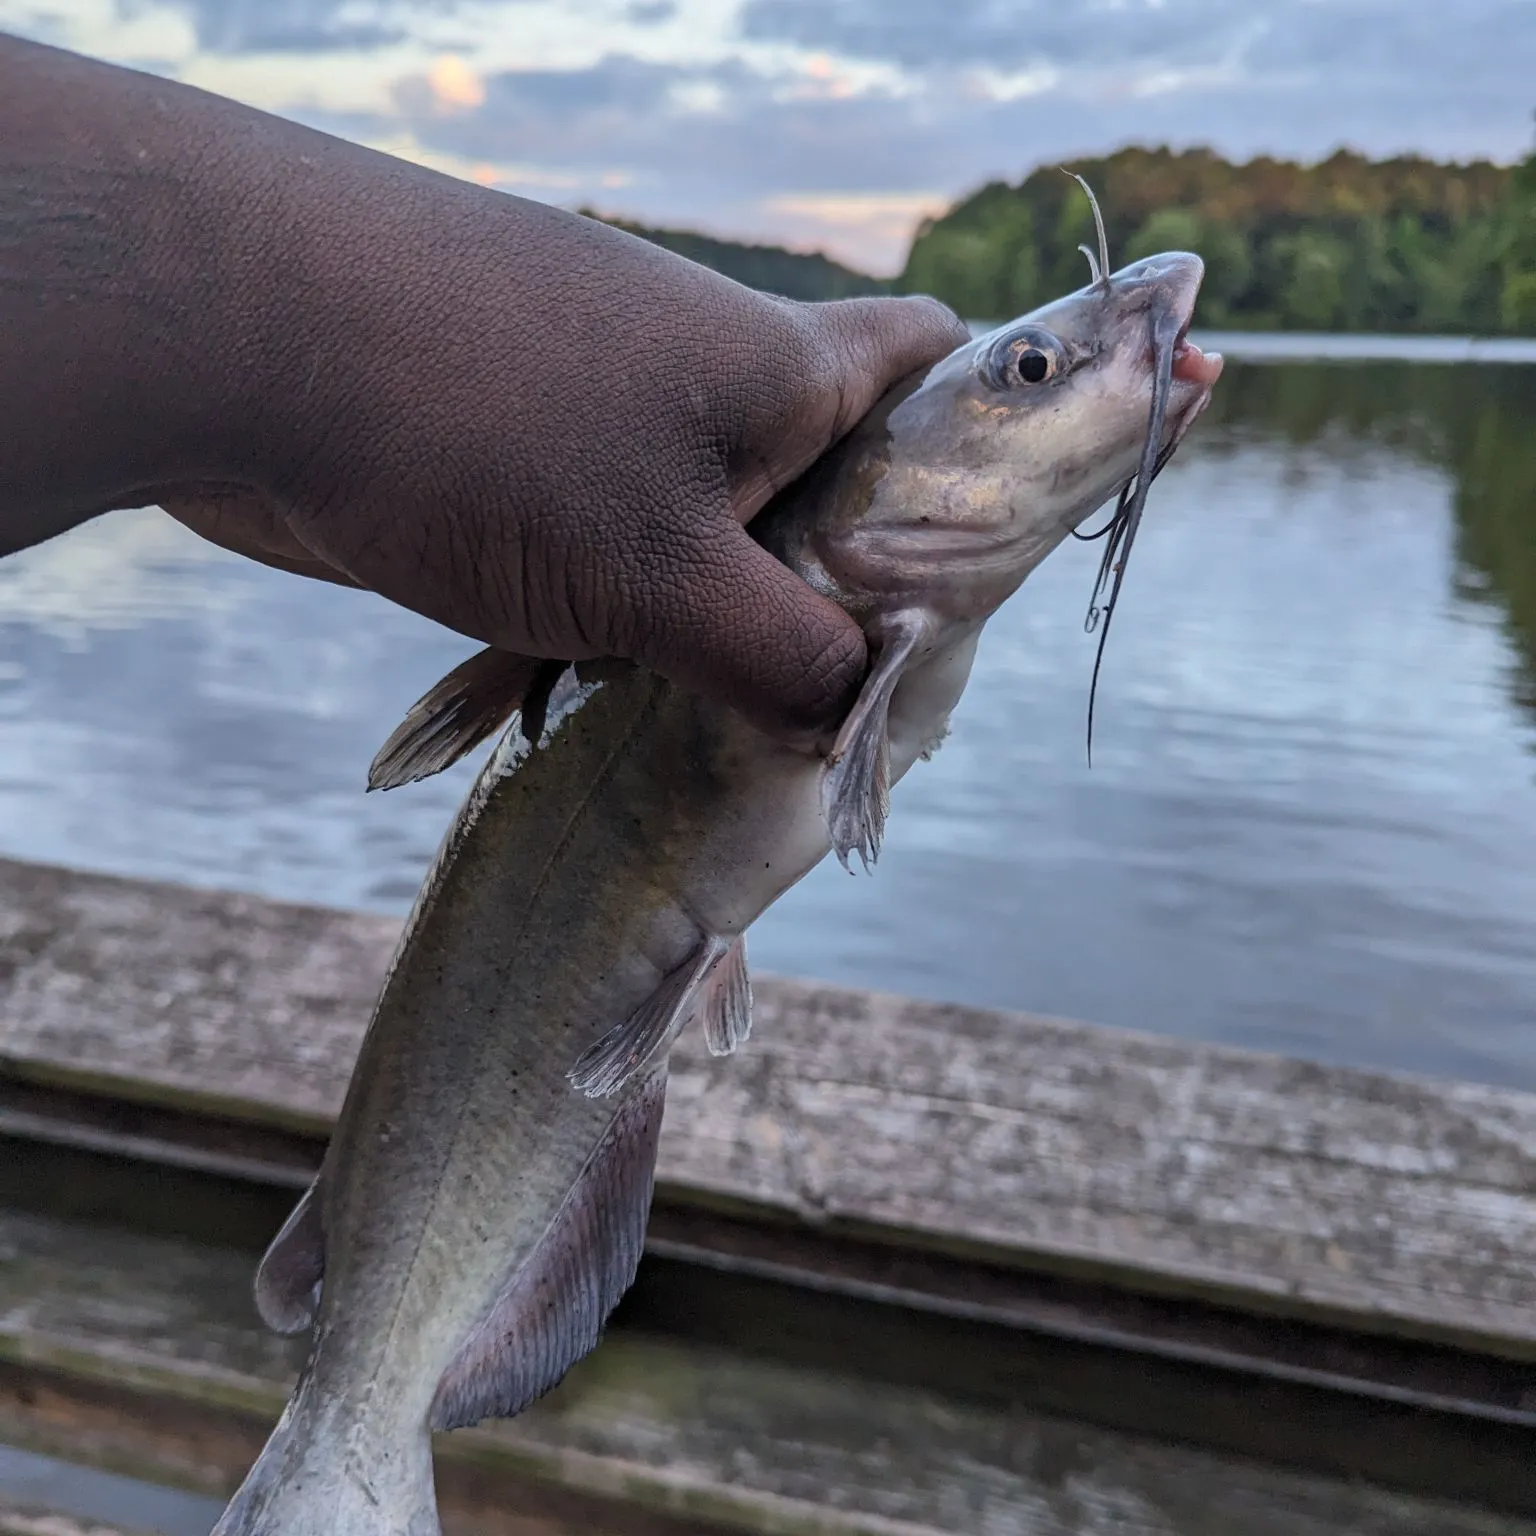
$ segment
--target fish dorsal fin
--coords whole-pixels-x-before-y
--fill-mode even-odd
[[[280,1334],[296,1334],[312,1326],[317,1312],[325,1265],[325,1247],[320,1174],[312,1183],[269,1246],[258,1267],[254,1287],[256,1305],[264,1324]]]
[[[732,946],[730,941],[706,934],[688,960],[667,975],[643,1003],[584,1052],[567,1076],[574,1086],[591,1098],[607,1097],[616,1093],[663,1050],[688,1021],[699,999],[701,987]]]
[[[880,647],[861,691],[833,745],[822,781],[822,805],[834,852],[845,869],[850,869],[850,854],[857,850],[866,869],[878,858],[889,807],[889,707],[897,685],[908,663],[928,637],[930,625],[922,611],[906,610],[887,616],[872,637]]]
[[[745,935],[737,937],[705,982],[698,1005],[708,1050],[715,1056],[729,1056],[750,1036],[752,1017],[752,994],[746,956]]]
[[[516,711],[521,710],[521,730],[531,745],[542,734],[550,693],[569,663],[527,657],[487,647],[451,671],[414,704],[374,758],[368,777],[369,790],[391,789],[432,776],[455,763],[500,728]]]
[[[433,1410],[432,1427],[445,1430],[518,1413],[558,1383],[571,1366],[596,1347],[607,1318],[633,1280],[643,1250],[665,1094],[666,1070],[661,1066],[627,1096],[548,1231],[481,1324],[477,1326],[439,1383]]]

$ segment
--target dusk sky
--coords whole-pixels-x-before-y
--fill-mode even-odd
[[[1536,85],[1536,0],[755,0],[87,0],[0,0],[0,28],[167,74],[511,192],[729,235],[821,248],[872,271],[898,269],[915,221],[989,178],[1016,180],[1038,162],[1139,143],[1208,144],[1228,154],[1317,158],[1344,144],[1369,152],[1514,159],[1532,148]]]

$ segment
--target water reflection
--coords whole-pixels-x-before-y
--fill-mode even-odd
[[[1516,692],[1526,708],[1536,710],[1536,410],[1531,369],[1499,369],[1484,390],[1480,407],[1472,390],[1464,387],[1449,417],[1458,428],[1451,439],[1450,456],[1456,479],[1455,505],[1458,533],[1458,555],[1467,575],[1463,588],[1472,595],[1500,604],[1524,661]]]
[[[1536,709],[1536,369],[1526,366],[1453,365],[1433,368],[1378,361],[1365,363],[1233,369],[1214,400],[1210,419],[1229,446],[1241,441],[1281,438],[1295,449],[1319,452],[1340,463],[1368,448],[1385,449],[1412,462],[1443,469],[1452,481],[1455,524],[1455,585],[1457,596],[1494,605],[1519,650],[1522,666],[1510,679],[1515,697],[1527,709]],[[1339,516],[1348,518],[1349,505],[1342,502]]]
[[[1092,646],[1080,627],[1097,549],[1072,547],[1051,558],[992,626],[947,748],[899,789],[889,844],[876,878],[853,880],[829,864],[793,892],[753,933],[762,968],[1377,1065],[1536,1085],[1536,716],[1536,448],[1530,439],[1533,368],[1396,364],[1232,366],[1212,413],[1153,496],[1106,662],[1093,771],[1084,765],[1083,726]],[[474,766],[385,797],[361,793],[363,766],[413,697],[470,650],[465,642],[365,595],[320,587],[234,560],[149,512],[118,516],[0,566],[0,850],[20,855],[400,911],[408,902]]]

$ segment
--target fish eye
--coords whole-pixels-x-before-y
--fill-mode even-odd
[[[1069,360],[1067,350],[1055,336],[1041,329],[1031,328],[1001,338],[981,364],[981,371],[992,388],[1004,391],[1043,384],[1067,371]]]
[[[1044,351],[1034,347],[1025,347],[1015,358],[1015,368],[1020,378],[1026,383],[1035,384],[1045,381],[1053,371],[1052,361]]]

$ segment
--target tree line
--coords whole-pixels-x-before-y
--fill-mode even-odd
[[[1070,164],[1092,184],[1103,209],[1113,267],[1164,249],[1199,252],[1208,266],[1196,321],[1204,326],[1259,329],[1536,335],[1536,153],[1514,167],[1482,161],[1451,165],[1413,156],[1377,161],[1343,151],[1312,165],[1265,158],[1234,164],[1211,151],[1133,147]],[[886,282],[825,257],[613,219],[607,221],[764,291],[809,301],[891,291],[934,294],[972,321],[993,321],[1019,314],[1088,280],[1079,243],[1095,243],[1091,212],[1081,190],[1056,166],[1038,168],[1018,183],[991,182],[918,227],[900,277]]]
[[[891,283],[849,268],[820,253],[798,253],[779,246],[736,242],[712,237],[694,231],[648,226],[613,217],[604,217],[585,207],[578,211],[654,243],[751,287],[792,299],[815,301],[889,292]]]
[[[1196,322],[1213,327],[1296,330],[1536,334],[1536,153],[1514,168],[1485,161],[1449,165],[1413,156],[1376,161],[1343,150],[1312,166],[1262,157],[1238,164],[1205,150],[1131,149],[1070,163],[1093,186],[1103,209],[1113,267],[1164,249],[1193,249],[1208,266]],[[1088,280],[1078,243],[1094,243],[1091,212],[1079,187],[1055,167],[1037,169],[1018,184],[990,183],[919,227],[895,291],[932,293],[968,317],[987,321],[1012,316]]]

